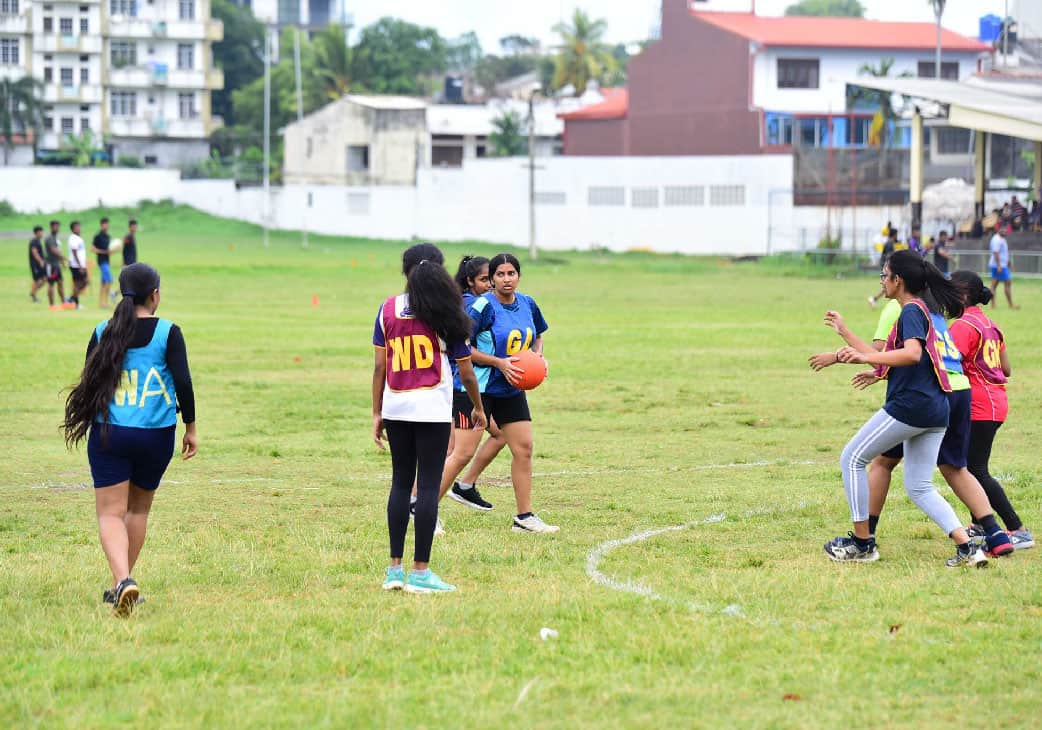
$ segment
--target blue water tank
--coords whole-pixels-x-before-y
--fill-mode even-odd
[[[1002,30],[1002,20],[998,15],[991,14],[980,17],[979,24],[979,40],[983,42],[990,43],[994,42],[1000,37]]]

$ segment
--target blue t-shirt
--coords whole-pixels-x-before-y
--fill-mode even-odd
[[[896,346],[900,348],[906,340],[919,339],[923,349],[919,362],[914,365],[889,368],[885,410],[892,418],[918,428],[948,427],[949,405],[947,397],[938,382],[930,355],[926,350],[929,322],[917,305],[910,303],[903,307],[897,323],[898,335]]]
[[[493,355],[494,351],[490,333],[479,333],[478,337],[472,339],[468,344],[473,348],[486,354]],[[480,391],[484,392],[483,387],[487,383],[493,369],[489,366],[482,366],[472,361],[474,372],[478,382]],[[463,393],[465,390],[459,377],[458,368],[455,361],[451,361],[453,372],[454,389]],[[469,313],[470,306],[479,298],[469,291],[462,293],[464,311]]]
[[[468,308],[468,314],[474,323],[472,345],[482,352],[501,358],[512,356],[525,349],[530,349],[536,338],[542,335],[549,328],[536,302],[530,297],[519,292],[515,293],[515,301],[508,305],[500,303],[494,292],[489,292],[475,299]],[[489,368],[478,379],[481,392],[496,397],[513,397],[521,392],[510,384],[498,368]]]

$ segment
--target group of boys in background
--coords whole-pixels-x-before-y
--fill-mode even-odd
[[[103,216],[99,223],[99,231],[94,235],[89,250],[85,241],[82,237],[80,221],[74,220],[69,225],[69,235],[67,241],[67,254],[63,252],[60,236],[61,222],[57,220],[50,221],[48,235],[44,238],[44,228],[39,225],[35,226],[29,244],[29,263],[32,282],[30,293],[30,302],[39,303],[37,292],[46,284],[48,301],[52,310],[69,309],[84,309],[79,297],[90,283],[89,275],[88,252],[95,255],[100,277],[99,308],[106,308],[117,294],[111,290],[113,278],[110,262],[110,249],[112,240],[109,230],[109,219]],[[138,222],[132,218],[128,223],[128,230],[122,239],[122,265],[127,266],[137,261],[136,235]],[[67,265],[70,273],[72,289],[69,296],[65,295],[63,269]],[[57,288],[57,301],[54,297]]]

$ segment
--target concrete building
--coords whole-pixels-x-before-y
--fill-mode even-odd
[[[433,167],[463,167],[466,160],[493,156],[494,151],[488,137],[495,131],[494,122],[503,115],[512,112],[522,119],[522,133],[527,135],[528,106],[526,101],[514,99],[492,100],[483,105],[439,104],[426,107],[426,128],[429,133],[425,163]],[[561,155],[563,123],[557,116],[560,107],[554,101],[540,100],[534,104],[535,130],[535,156]]]
[[[288,125],[284,132],[284,179],[287,184],[350,185],[415,185],[417,167],[422,163],[427,142],[425,113],[427,105],[421,100],[408,97],[347,95],[315,112],[301,121]]]
[[[131,154],[149,165],[176,166],[208,155],[208,137],[221,122],[210,114],[210,91],[223,87],[223,73],[212,65],[212,43],[224,37],[221,22],[211,20],[209,0],[73,0],[42,3],[37,0],[0,0],[0,74],[12,77],[30,75],[43,83],[44,122],[38,145],[42,153],[60,148],[66,135],[103,134],[110,143],[113,158]]]
[[[353,17],[346,11],[346,0],[233,0],[237,4],[251,9],[255,17],[265,25],[278,28],[289,27],[300,27],[312,30],[318,30],[330,24],[350,25]]]

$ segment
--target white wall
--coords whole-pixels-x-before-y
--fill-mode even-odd
[[[8,201],[18,210],[27,212],[80,209],[97,205],[124,206],[132,205],[142,200],[158,200],[172,197],[179,183],[179,172],[175,170],[95,169],[83,169],[67,167],[0,167],[0,198]]]
[[[758,54],[754,63],[753,104],[767,111],[801,113],[843,113],[846,109],[846,82],[858,76],[859,68],[866,63],[877,67],[883,58],[893,58],[895,62],[889,74],[894,79],[906,71],[917,77],[918,61],[934,60],[934,51],[894,51],[861,49],[785,48],[770,47]],[[815,58],[819,60],[819,89],[779,89],[777,85],[777,63],[779,58],[808,59]],[[941,56],[944,62],[958,61],[960,65],[960,81],[976,71],[978,53],[946,52]]]

